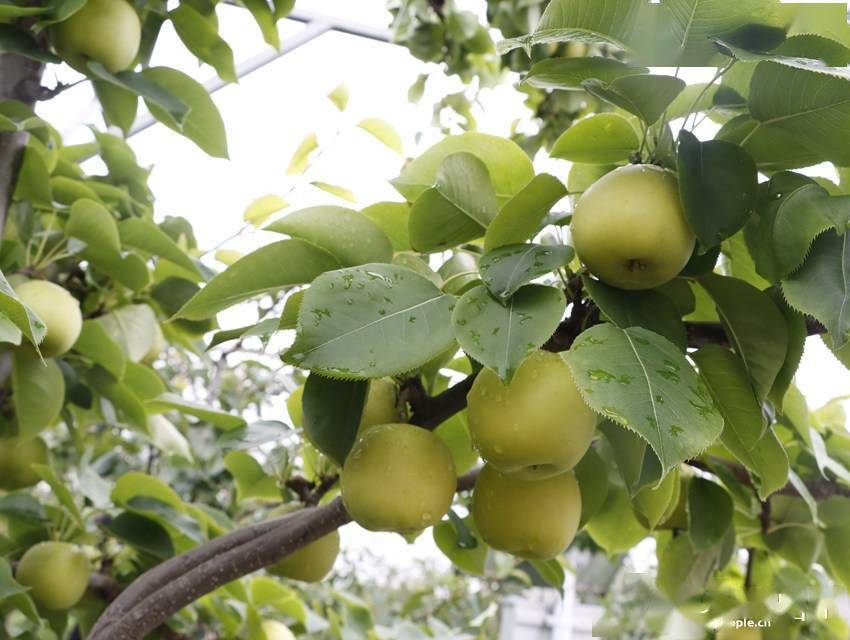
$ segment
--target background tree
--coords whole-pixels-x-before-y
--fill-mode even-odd
[[[68,147],[32,106],[63,91],[41,86],[42,65],[66,59],[93,82],[108,124],[129,132],[142,99],[152,115],[214,156],[227,156],[225,126],[204,88],[174,68],[148,66],[160,25],[170,19],[186,47],[230,82],[235,76],[231,50],[218,34],[215,5],[68,1],[0,6],[0,145],[4,238],[0,255],[4,384],[0,449],[3,523],[0,602],[5,632],[12,637],[275,637],[283,620],[298,633],[344,638],[404,632],[377,627],[355,564],[339,580],[355,593],[283,580],[321,578],[315,566],[334,560],[334,531],[353,516],[364,526],[416,536],[424,527],[458,568],[480,580],[478,594],[441,607],[414,595],[412,621],[438,637],[492,635],[487,598],[529,581],[563,583],[563,549],[573,540],[619,554],[651,535],[658,553],[657,589],[695,626],[712,631],[737,618],[772,620],[762,638],[845,638],[846,622],[820,614],[850,581],[846,543],[850,519],[845,418],[834,406],[812,414],[792,382],[807,334],[818,334],[847,363],[850,199],[846,183],[816,180],[794,170],[818,164],[849,165],[850,31],[841,7],[789,6],[766,0],[733,7],[693,1],[684,16],[670,3],[623,2],[606,8],[588,0],[554,0],[529,34],[508,31],[513,4],[493,4],[490,16],[506,32],[497,57],[485,28],[450,5],[408,3],[396,11],[396,28],[429,59],[445,59],[449,71],[526,69],[519,47],[535,52],[523,80],[542,101],[581,96],[557,135],[537,141],[573,163],[567,183],[535,171],[525,151],[512,141],[472,132],[448,137],[409,163],[394,184],[405,202],[376,204],[363,211],[321,206],[275,216],[281,203],[257,202],[248,220],[283,236],[214,273],[185,219],[155,220],[146,174],[121,136],[95,131],[92,144]],[[235,354],[249,338],[286,339],[283,371],[247,357],[236,372],[206,351],[213,345]],[[279,45],[275,25],[292,3],[246,2],[267,42]],[[714,82],[690,88],[674,75],[649,74],[647,66],[716,66]],[[291,424],[242,417],[306,379],[289,397]],[[241,329],[218,331],[216,313],[238,304],[255,304],[258,321]],[[524,405],[552,408],[532,424],[493,421]],[[571,447],[561,455],[529,446],[531,428]],[[700,141],[691,131],[704,115],[724,123],[714,140]],[[622,219],[622,199],[634,197],[641,221]],[[89,176],[80,163],[99,155],[107,173]],[[292,161],[297,170],[316,150],[308,139]],[[610,631],[656,632],[647,620]],[[487,512],[514,514],[538,506],[524,518],[486,518]],[[122,32],[120,43],[87,35]],[[86,594],[72,589],[89,568]],[[111,30],[89,22],[107,16]],[[389,605],[380,614],[400,624]]]

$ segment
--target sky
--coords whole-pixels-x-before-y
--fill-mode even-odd
[[[202,248],[213,247],[240,229],[243,210],[255,199],[266,194],[282,195],[296,208],[318,204],[335,204],[361,208],[380,200],[401,200],[388,181],[398,174],[404,159],[355,126],[364,117],[378,117],[392,124],[402,136],[405,154],[413,157],[441,136],[431,124],[433,101],[462,87],[456,79],[443,78],[435,66],[419,62],[401,47],[334,32],[325,34],[213,95],[228,128],[230,160],[211,159],[190,142],[158,124],[130,138],[141,164],[154,168],[149,183],[156,197],[155,216],[180,215],[191,220]],[[797,382],[814,408],[836,396],[850,392],[850,373],[838,363],[817,337],[809,339]],[[88,125],[103,126],[90,86],[83,82],[40,107],[40,113],[56,125],[68,144],[91,140]],[[414,571],[421,560],[446,569],[449,563],[439,554],[427,534],[410,546],[397,535],[363,536],[353,524],[343,530],[344,543],[380,548],[382,555],[402,570]],[[477,114],[480,131],[507,136],[512,121],[523,113],[522,96],[508,85],[483,92]],[[390,19],[383,0],[298,0],[298,10],[310,10],[377,27],[387,27]],[[222,5],[218,11],[223,36],[233,48],[237,63],[267,50],[251,17],[242,9]],[[212,68],[202,66],[182,47],[167,22],[152,62],[179,68],[203,83],[214,75]],[[285,175],[290,158],[305,134],[315,132],[324,151],[305,176],[293,178]],[[246,252],[279,236],[254,231],[227,243],[224,247]],[[358,199],[354,206],[308,184],[313,181],[331,182],[352,191]],[[351,95],[348,109],[341,114],[325,96],[339,84],[345,82]],[[433,73],[419,105],[408,102],[407,90],[421,73]],[[542,159],[537,166],[566,180],[568,162]],[[50,67],[46,79],[73,82],[81,77],[66,67]],[[709,70],[694,69],[679,74],[690,83],[710,78]],[[280,25],[283,41],[305,27],[287,20]],[[223,327],[244,325],[237,311],[221,315]],[[480,12],[483,2],[460,2]]]

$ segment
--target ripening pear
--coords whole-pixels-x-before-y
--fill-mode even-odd
[[[608,284],[624,289],[647,289],[657,287],[675,278],[688,262],[695,246],[695,234],[685,219],[676,179],[672,173],[653,165],[629,165],[612,171],[598,180],[583,193],[575,208],[570,228],[574,247],[580,259],[594,275]]]
[[[387,424],[372,427],[361,435],[346,458],[340,476],[342,498],[351,517],[364,528],[375,531],[415,532],[438,523],[450,508],[456,488],[457,479],[452,457],[448,448],[433,432],[408,424]]]
[[[306,582],[318,582],[325,578],[331,570],[339,553],[340,539],[338,531],[334,531],[286,556],[274,564],[267,567],[267,571],[273,575]]]
[[[90,571],[88,559],[77,546],[68,542],[41,542],[27,550],[19,562],[15,576],[17,581],[30,588],[29,594],[40,606],[50,610],[66,610],[76,605],[85,593],[89,581]]]
[[[403,419],[402,413],[399,406],[396,383],[390,378],[378,378],[370,381],[367,397],[362,412],[358,431],[362,434],[364,430],[376,425],[396,423]]]
[[[0,438],[0,489],[10,491],[25,488],[34,485],[41,479],[32,467],[33,464],[48,464],[48,451],[45,442],[37,437],[23,441],[13,438]]]
[[[581,397],[568,366],[558,354],[538,350],[526,358],[519,367],[509,385],[504,385],[494,372],[484,368],[478,375],[468,396],[468,415],[470,431],[474,444],[486,462],[503,472],[527,479],[553,476],[573,468],[588,450],[595,433],[596,416]]]
[[[742,628],[738,629],[728,626],[724,626],[717,631],[716,640],[762,640],[763,636],[761,630],[757,628]]]
[[[89,60],[102,64],[109,72],[114,74],[129,68],[137,57],[141,41],[141,22],[133,6],[125,0],[88,0],[83,7],[68,18],[51,28],[50,33],[53,45],[57,53],[69,64],[81,72],[86,72],[86,66]]]
[[[79,303],[67,290],[51,282],[39,280],[31,280],[18,286],[15,290],[18,296],[46,325],[46,334],[39,347],[44,357],[57,357],[67,352],[76,341],[82,331],[82,316]]]
[[[294,634],[281,622],[273,620],[264,620],[261,626],[267,640],[296,640]]]
[[[484,541],[492,547],[528,559],[542,560],[554,558],[567,548],[577,532],[581,514],[581,497],[578,484],[572,471],[541,479],[523,479],[513,475],[503,474],[489,464],[485,464],[476,480],[472,501],[472,511],[476,526]]]

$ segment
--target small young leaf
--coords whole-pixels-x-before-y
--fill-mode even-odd
[[[310,165],[310,159],[312,155],[318,148],[318,140],[315,133],[309,133],[304,138],[296,149],[291,159],[288,167],[286,171],[287,175],[300,175],[304,173]]]
[[[452,319],[458,343],[468,355],[493,370],[505,381],[509,381],[518,366],[528,354],[538,348],[552,335],[563,315],[566,303],[563,294],[557,288],[538,285],[525,285],[504,303],[500,303],[489,294],[485,287],[476,287],[462,296],[455,307]]]
[[[245,210],[243,214],[243,220],[257,227],[261,226],[267,219],[276,213],[288,207],[289,203],[284,199],[279,196],[272,194],[268,194],[253,201]]]
[[[386,146],[400,155],[403,155],[404,151],[403,143],[401,137],[395,128],[385,121],[377,118],[367,118],[362,120],[358,123],[358,127],[369,133]]]
[[[545,274],[550,273],[572,261],[576,254],[570,246],[560,245],[517,244],[502,246],[483,255],[479,265],[482,279],[489,291],[503,301],[511,297],[520,287]]]

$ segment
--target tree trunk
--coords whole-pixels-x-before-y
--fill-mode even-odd
[[[0,100],[18,100],[31,107],[35,104],[43,69],[42,63],[13,54],[0,53]],[[22,151],[27,141],[28,134],[23,132],[0,131],[0,237],[4,229],[8,210],[20,165]]]

